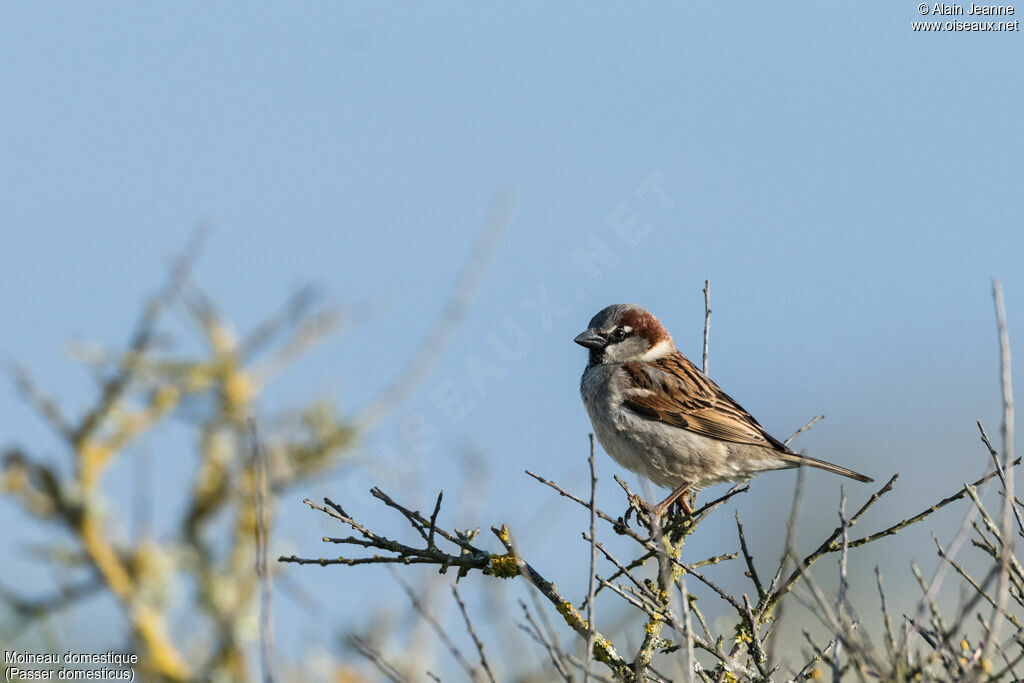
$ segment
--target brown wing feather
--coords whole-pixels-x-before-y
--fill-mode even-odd
[[[628,363],[622,366],[638,388],[652,393],[639,392],[625,400],[623,406],[646,419],[655,420],[699,434],[726,441],[767,447],[786,453],[794,453],[765,431],[757,421],[734,400],[680,353],[674,352],[660,359],[647,363]]]

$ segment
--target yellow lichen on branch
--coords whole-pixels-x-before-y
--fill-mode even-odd
[[[3,455],[0,492],[19,502],[28,514],[72,532],[74,547],[53,549],[91,566],[97,579],[84,590],[59,589],[58,598],[38,609],[34,601],[7,590],[5,596],[26,614],[44,616],[100,589],[117,599],[144,669],[159,680],[251,680],[252,616],[259,582],[253,570],[257,518],[270,527],[276,494],[336,463],[336,454],[352,442],[353,426],[323,401],[300,407],[299,414],[319,417],[304,421],[298,434],[284,431],[268,454],[259,507],[254,499],[253,452],[247,427],[262,382],[252,367],[252,354],[282,342],[286,352],[274,358],[294,359],[296,350],[330,330],[321,324],[313,335],[302,325],[309,316],[308,297],[298,297],[240,341],[181,268],[175,269],[170,286],[146,306],[127,350],[90,352],[84,361],[96,366],[99,385],[96,399],[78,422],[64,418],[54,401],[37,388],[26,370],[16,376],[22,394],[67,446],[73,473],[42,463],[22,449],[13,448]],[[160,481],[157,496],[143,487],[134,497],[105,491],[105,476],[119,459],[146,455],[131,453],[130,447],[154,435],[154,428],[187,400],[190,409],[186,424],[195,430],[198,454],[191,484]],[[156,327],[175,298],[185,311],[184,319],[210,341],[206,354],[191,358],[171,354],[166,345],[156,348],[150,342],[168,336]],[[144,504],[157,497],[166,507],[185,511],[178,522],[153,534],[146,523],[139,524],[125,502]],[[195,605],[172,614],[181,631],[171,631],[171,610],[179,606],[167,597],[182,580],[197,586]],[[112,521],[127,516],[134,523],[133,538],[124,542]],[[187,660],[182,643],[195,632],[208,632],[208,648],[189,646]],[[290,424],[291,411],[259,418],[270,424]],[[218,524],[228,513],[234,525]],[[144,466],[139,484],[147,487]]]
[[[501,578],[509,578],[517,576],[519,573],[517,558],[511,553],[501,555],[492,555],[490,559],[490,573],[495,576]]]

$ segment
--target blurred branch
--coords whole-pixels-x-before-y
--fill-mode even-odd
[[[816,550],[802,559],[793,573],[774,590],[769,589],[769,593],[758,605],[758,614],[763,616],[772,610],[782,596],[789,592],[812,565],[822,556],[827,553],[840,551],[843,547],[835,540],[843,534],[847,526],[852,527],[866,511],[876,503],[882,496],[890,491],[899,474],[894,474],[889,480],[864,503],[852,517],[833,531],[819,546]],[[847,544],[851,548],[866,544],[868,540],[860,539],[860,542],[854,541]],[[879,539],[885,534],[874,536]]]
[[[511,220],[514,202],[512,193],[508,190],[500,190],[493,199],[488,214],[465,263],[457,278],[450,296],[410,360],[399,374],[384,391],[361,411],[356,421],[364,431],[368,431],[416,388],[434,367],[458,326],[463,320],[478,289],[499,241]]]
[[[488,680],[492,683],[496,683],[493,672],[485,654],[483,644],[475,630],[465,605],[461,598],[456,584],[452,584],[451,589],[465,623],[467,631],[471,638],[478,653],[482,669],[486,674]]]
[[[104,584],[97,578],[91,578],[75,584],[61,586],[57,593],[49,597],[29,599],[23,598],[9,588],[0,586],[0,601],[7,605],[20,617],[31,619],[49,615],[67,608],[86,598],[91,596],[102,590]]]
[[[407,679],[375,649],[372,646],[357,635],[350,635],[348,640],[352,647],[360,654],[370,661],[381,674],[394,683],[405,683]]]
[[[1004,492],[1001,520],[1001,537],[1002,546],[995,604],[990,619],[990,628],[982,655],[985,659],[990,658],[996,647],[1001,624],[1010,593],[1011,569],[1016,536],[1012,531],[1012,519],[1016,515],[1019,530],[1021,526],[1020,516],[1014,505],[1014,469],[1013,465],[1014,409],[1012,386],[1011,357],[1002,288],[999,279],[994,279],[993,284],[993,296],[996,310],[997,328],[1000,352],[1000,381],[1003,412],[1002,433],[1003,459],[1001,476]]]
[[[571,683],[575,680],[566,665],[567,656],[558,645],[549,641],[530,613],[526,604],[520,599],[519,603],[529,625],[519,624],[520,629],[530,635],[534,640],[545,648],[551,660],[553,666],[561,679],[567,683]],[[594,673],[588,672],[588,676],[595,677]],[[589,671],[589,663],[585,668]]]
[[[429,612],[414,590],[401,577],[398,573],[391,568],[391,574],[395,581],[402,587],[415,611],[427,622],[452,656],[463,670],[468,674],[470,678],[474,678],[474,670],[472,665],[454,642],[434,615]]]
[[[58,409],[55,401],[38,390],[27,369],[15,366],[15,381],[23,396],[67,447],[71,474],[17,448],[3,455],[0,491],[19,503],[27,514],[51,525],[55,533],[70,535],[72,547],[58,545],[71,567],[89,569],[92,578],[60,588],[52,598],[35,601],[6,590],[5,602],[23,616],[40,617],[103,590],[115,598],[144,665],[144,674],[163,680],[247,680],[247,620],[251,604],[260,601],[264,680],[274,679],[270,571],[265,558],[275,510],[271,492],[283,490],[335,463],[334,455],[351,442],[352,427],[322,405],[306,409],[310,438],[278,438],[266,450],[256,431],[253,404],[261,387],[245,354],[268,348],[274,335],[281,339],[278,359],[289,360],[324,332],[305,292],[300,294],[248,336],[244,349],[237,344],[235,332],[191,278],[189,268],[198,248],[198,239],[174,262],[167,284],[146,302],[124,350],[86,354],[85,363],[96,366],[98,393],[78,421],[70,421]],[[122,491],[107,499],[104,483],[111,465],[185,404],[193,408],[186,423],[195,426],[199,443],[195,480],[176,503],[185,513],[180,534],[167,534],[164,540],[121,541],[117,531]],[[174,357],[174,349],[153,341],[168,338],[162,327],[176,303],[184,307],[183,325],[208,341],[209,352],[195,357]],[[169,599],[168,587],[184,580],[196,585],[197,609],[185,610]],[[205,632],[207,648],[185,647],[168,625],[174,622],[190,632]],[[224,525],[217,513],[227,510],[233,523]],[[167,498],[178,491],[162,485],[161,494]],[[272,415],[263,422],[271,425],[281,419]]]
[[[39,389],[28,370],[21,365],[13,364],[12,370],[16,386],[23,397],[49,425],[58,436],[67,441],[73,439],[73,429],[61,412],[55,401]]]
[[[260,651],[264,683],[272,683],[275,679],[275,666],[272,597],[272,580],[268,566],[268,551],[269,539],[268,522],[269,512],[266,504],[267,488],[267,467],[266,456],[259,434],[256,418],[249,418],[248,423],[252,447],[253,509],[255,520],[253,526],[255,545],[255,573],[260,586]]]

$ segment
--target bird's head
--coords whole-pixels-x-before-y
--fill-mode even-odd
[[[616,304],[604,308],[592,318],[586,330],[574,338],[575,343],[590,349],[589,366],[654,360],[671,352],[674,348],[671,337],[657,318],[643,308],[634,304]]]

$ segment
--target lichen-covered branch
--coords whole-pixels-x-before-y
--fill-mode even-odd
[[[71,556],[91,575],[81,586],[61,590],[53,600],[31,601],[9,587],[0,595],[22,620],[45,617],[101,590],[115,597],[146,675],[163,680],[249,679],[247,620],[261,581],[254,570],[257,532],[263,526],[262,544],[275,514],[277,495],[334,464],[354,439],[354,428],[326,405],[315,404],[293,413],[262,415],[261,424],[270,426],[259,479],[254,472],[246,418],[257,417],[254,404],[267,378],[260,374],[261,354],[287,348],[286,361],[329,331],[330,314],[317,310],[310,292],[304,292],[242,339],[190,276],[188,259],[178,261],[166,286],[146,303],[124,349],[90,347],[78,353],[98,377],[96,396],[76,420],[68,416],[22,366],[15,369],[15,386],[65,446],[68,468],[51,464],[19,447],[6,451],[0,473],[0,493],[19,503],[25,514],[59,529],[54,549]],[[156,449],[157,428],[181,410],[199,435],[193,485],[179,489],[161,487],[161,498],[176,496],[184,515],[179,528],[127,540],[114,531],[125,495],[108,487],[107,474],[117,460],[137,456],[136,448]],[[168,597],[167,587],[180,577],[197,585],[198,608],[183,614]],[[207,354],[185,355],[168,342],[175,325],[207,342]],[[182,647],[185,637],[172,623],[210,633],[208,650]],[[216,519],[227,510],[235,521],[227,531]]]

